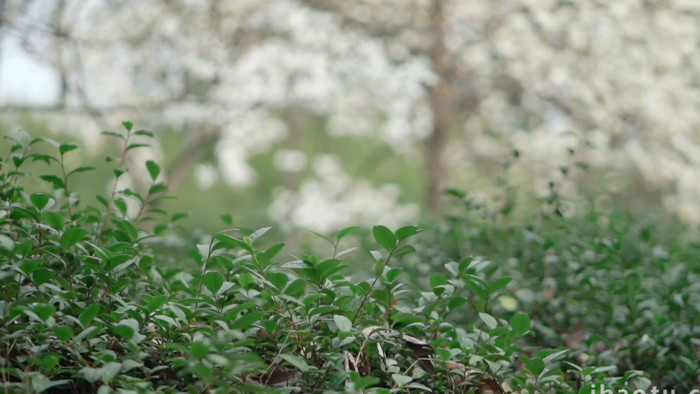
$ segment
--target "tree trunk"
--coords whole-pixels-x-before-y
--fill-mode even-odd
[[[430,88],[429,95],[430,103],[434,118],[432,134],[428,141],[427,154],[427,175],[426,206],[433,211],[437,211],[441,200],[443,184],[443,180],[446,176],[443,154],[448,138],[449,128],[453,122],[454,114],[452,108],[453,104],[451,88],[449,82],[453,67],[452,62],[445,47],[445,0],[433,0],[431,8],[431,14],[433,41],[429,54],[434,70],[439,78],[437,83]]]

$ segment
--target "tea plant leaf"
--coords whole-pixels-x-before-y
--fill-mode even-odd
[[[348,332],[352,330],[352,322],[346,317],[342,315],[335,315],[334,314],[333,319],[336,325],[341,332]]]
[[[150,176],[154,182],[160,173],[160,166],[155,162],[151,160],[147,160],[149,161],[146,161],[146,166]]]
[[[406,239],[422,231],[421,229],[414,225],[408,225],[410,226],[406,226],[399,228],[396,232],[396,237],[397,237],[399,241]]]
[[[61,155],[63,155],[68,152],[78,149],[78,146],[74,144],[61,144],[59,147],[59,151]]]
[[[121,364],[116,362],[108,362],[103,366],[99,368],[84,367],[79,370],[79,374],[89,382],[91,383],[95,383],[98,381],[102,381],[106,383],[110,382],[117,376],[121,369]]]
[[[391,374],[392,378],[396,383],[397,387],[402,387],[411,382],[414,379],[411,377],[406,375],[396,374]]]
[[[397,239],[393,232],[386,227],[381,225],[373,227],[373,234],[376,242],[387,250],[390,251],[394,250],[397,243]]]
[[[218,272],[209,272],[205,274],[203,281],[206,287],[211,293],[216,294],[222,286],[225,280],[222,274]]]
[[[89,305],[82,310],[79,316],[79,319],[83,326],[86,327],[91,323],[100,312],[101,308],[99,304],[95,303]]]
[[[60,239],[60,244],[63,250],[67,250],[79,242],[85,239],[87,232],[85,229],[74,227],[76,228],[71,228],[67,230],[63,234]]]
[[[480,319],[486,324],[489,329],[493,329],[497,327],[498,323],[496,319],[492,316],[491,315],[486,313],[480,312],[479,315]]]
[[[299,356],[288,354],[281,354],[280,357],[287,362],[298,369],[302,372],[308,372],[310,368],[308,364],[305,359]]]
[[[527,315],[520,313],[516,313],[511,319],[510,323],[513,331],[516,335],[521,336],[528,332],[530,330],[531,324],[530,320]]]
[[[30,196],[31,203],[32,202],[37,209],[41,211],[42,210],[48,205],[51,198],[48,194],[40,193],[35,193]]]
[[[347,236],[357,232],[361,229],[359,226],[350,226],[352,227],[347,227],[342,229],[337,233],[336,240],[339,241]]]

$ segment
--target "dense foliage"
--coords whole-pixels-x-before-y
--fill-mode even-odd
[[[270,241],[269,227],[252,231],[234,228],[230,215],[221,216],[228,228],[181,253],[166,253],[166,237],[182,214],[169,215],[160,208],[167,188],[159,181],[160,165],[150,160],[132,171],[146,171],[152,181],[143,192],[120,188],[119,179],[126,171],[125,156],[144,145],[133,138],[151,138],[150,131],[134,131],[127,121],[122,132],[106,133],[123,145],[121,157],[107,159],[113,165],[114,187],[93,206],[70,191],[73,177],[90,175],[91,167],[70,168],[65,159],[79,147],[13,134],[10,152],[4,153],[0,175],[0,386],[7,392],[313,392],[567,392],[593,393],[602,387],[631,390],[658,387],[688,388],[698,384],[698,269],[691,257],[696,249],[659,235],[653,223],[636,223],[628,217],[596,214],[574,220],[541,215],[528,224],[507,224],[475,205],[464,193],[453,192],[467,208],[435,224],[390,229],[379,224],[369,231],[350,226],[331,237],[319,236],[329,246],[296,258],[282,252],[284,244]],[[372,263],[371,275],[350,275],[348,256]],[[373,247],[367,251],[344,247],[353,239],[370,236]],[[25,172],[27,162],[46,162],[49,174],[34,175]],[[36,148],[56,145],[53,155]]]

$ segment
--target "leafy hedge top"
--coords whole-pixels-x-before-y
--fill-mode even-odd
[[[65,156],[79,148],[71,144],[56,144],[56,154],[36,153],[35,147],[52,142],[14,135],[9,153],[3,158],[0,176],[0,286],[0,386],[11,392],[285,392],[542,392],[592,392],[595,386],[647,388],[649,381],[634,371],[616,377],[607,376],[611,369],[562,364],[571,351],[521,346],[534,327],[526,314],[494,308],[494,300],[509,291],[510,277],[494,278],[485,274],[483,259],[445,260],[430,278],[427,292],[407,285],[404,260],[417,252],[409,242],[422,231],[414,225],[394,230],[376,225],[371,232],[378,248],[367,253],[375,271],[369,280],[355,280],[346,274],[345,257],[354,250],[339,250],[340,241],[362,230],[355,227],[342,230],[334,237],[323,237],[331,244],[332,254],[305,255],[288,261],[279,257],[284,244],[264,242],[270,228],[248,231],[233,229],[210,236],[209,241],[191,248],[186,258],[196,263],[196,270],[174,266],[162,257],[161,237],[183,214],[169,215],[157,207],[168,187],[159,180],[160,167],[152,160],[144,164],[152,182],[143,193],[118,187],[118,181],[129,169],[124,166],[129,152],[145,145],[134,140],[153,137],[149,131],[134,131],[131,123],[125,122],[123,132],[106,132],[122,144],[121,157],[113,160],[113,185],[108,196],[97,196],[98,206],[87,205],[71,191],[71,179],[93,167],[66,168]],[[41,183],[22,168],[29,161],[45,162],[59,174],[38,176],[51,188],[43,192],[27,192],[27,186]]]

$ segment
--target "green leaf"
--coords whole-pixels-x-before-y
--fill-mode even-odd
[[[398,374],[391,374],[392,378],[396,383],[398,387],[401,387],[409,383],[413,380],[413,378],[409,376]]]
[[[409,245],[404,245],[399,248],[393,253],[393,256],[397,258],[406,255],[411,254],[416,252],[416,250],[413,246]]]
[[[108,383],[112,381],[117,375],[121,369],[121,364],[114,362],[110,362],[99,368],[95,368],[85,367],[79,370],[79,374],[84,378],[91,383],[95,383],[101,381]]]
[[[149,161],[146,161],[146,166],[149,173],[151,177],[151,179],[155,181],[158,176],[160,173],[160,166],[155,162],[151,160],[147,160]]]
[[[232,226],[234,221],[233,215],[225,213],[220,215],[220,219],[226,224],[230,226]]]
[[[123,121],[122,124],[127,131],[129,132],[131,131],[133,127],[133,123],[129,121]]]
[[[85,167],[79,167],[69,172],[67,176],[69,176],[76,173],[81,173],[90,171],[95,170],[95,167],[87,166],[83,166]]]
[[[146,147],[150,147],[150,144],[138,143],[133,143],[135,144],[130,144],[126,149],[126,151],[129,151],[133,149]]]
[[[237,280],[239,285],[246,290],[252,287],[255,283],[255,279],[253,275],[249,273],[245,273],[240,275]]]
[[[46,212],[44,215],[44,220],[53,228],[60,231],[64,228],[65,224],[65,220],[64,216],[60,213],[56,212]]]
[[[65,189],[65,185],[62,179],[54,175],[41,175],[40,178],[48,182],[52,183],[53,188],[56,189]]]
[[[245,314],[231,324],[231,328],[236,329],[242,330],[246,330],[252,327],[255,323],[259,321],[267,315],[263,312],[251,312]]]
[[[289,277],[287,274],[279,272],[268,272],[267,275],[268,280],[278,289],[281,291],[283,290],[289,281]]]
[[[481,312],[480,311],[479,316],[483,322],[487,325],[489,329],[493,329],[497,327],[498,323],[496,319],[492,316],[486,313]]]
[[[90,324],[99,313],[101,309],[100,304],[94,303],[89,305],[84,309],[82,311],[79,316],[79,319],[83,326],[86,327]]]
[[[510,322],[513,332],[519,336],[523,335],[529,331],[531,327],[531,323],[529,318],[526,314],[518,313],[512,317]]]
[[[347,227],[339,231],[336,238],[338,242],[339,241],[343,238],[360,230],[361,228],[358,226],[353,226],[351,227]]]
[[[251,241],[254,242],[258,239],[260,238],[270,230],[273,228],[271,227],[263,227],[265,228],[261,228],[252,233],[250,236]]]
[[[488,291],[489,293],[493,293],[506,287],[508,283],[512,281],[513,277],[502,277],[494,282],[488,286]]]
[[[159,296],[153,297],[149,300],[148,301],[146,305],[146,309],[148,313],[151,313],[161,308],[167,301],[168,297],[165,295],[161,295]]]
[[[41,211],[42,210],[48,205],[51,199],[49,195],[44,193],[35,193],[30,196],[30,199],[33,204],[37,209]]]
[[[213,238],[221,242],[221,244],[230,249],[241,248],[247,251],[251,254],[255,253],[254,252],[253,248],[245,242],[239,239],[230,237],[222,234],[217,234]]]
[[[14,248],[15,243],[14,242],[11,238],[6,235],[2,234],[0,234],[0,249],[4,250],[6,252],[12,252]]]
[[[63,250],[67,250],[71,247],[84,239],[87,233],[84,229],[75,227],[77,228],[71,228],[65,231],[61,237],[59,242]]]
[[[216,294],[223,284],[225,280],[224,276],[221,273],[214,271],[210,272],[207,272],[203,278],[204,284],[211,293]]]
[[[418,233],[422,231],[421,229],[414,225],[408,225],[410,226],[406,226],[399,228],[396,232],[396,237],[397,237],[399,241],[403,240]]]
[[[386,227],[381,225],[373,227],[373,234],[376,242],[389,251],[393,251],[397,243],[397,239],[393,232]]]
[[[117,137],[123,140],[126,138],[121,134],[116,132],[110,131],[104,131],[100,134],[111,136]]]
[[[186,218],[190,216],[190,213],[186,212],[182,212],[174,214],[173,214],[170,220],[171,223],[173,223],[182,219]]]
[[[352,330],[352,322],[346,316],[340,315],[335,315],[334,314],[333,319],[336,325],[341,332],[348,332]]]
[[[58,160],[52,156],[43,154],[33,154],[31,155],[33,163],[34,162],[38,161],[42,161],[49,165],[51,165],[51,161],[58,162]]]
[[[24,274],[28,276],[32,274],[41,264],[42,260],[33,259],[31,260],[23,260],[20,264],[20,269]]]
[[[162,192],[168,190],[168,186],[165,184],[161,182],[160,182],[153,185],[149,188],[148,194],[151,195]]]
[[[36,285],[40,285],[48,282],[55,277],[55,272],[46,268],[41,267],[34,271],[32,277]]]
[[[392,282],[398,278],[403,272],[404,274],[404,269],[399,268],[395,268],[390,270],[389,270],[386,275],[386,279],[388,282]]]
[[[62,379],[64,380],[50,380],[50,378],[38,372],[27,372],[27,375],[31,376],[31,392],[39,393],[44,392],[52,392],[47,390],[53,387],[65,385],[65,384],[70,382],[70,380]],[[59,390],[55,390],[58,392]]]
[[[526,365],[527,370],[533,375],[537,377],[544,371],[545,367],[544,361],[540,358],[529,359],[528,357],[521,355],[521,359]]]
[[[73,338],[74,334],[73,329],[69,326],[67,326],[63,325],[59,326],[58,325],[53,327],[52,331],[57,337],[63,341],[67,341]]]
[[[51,317],[56,311],[55,307],[51,305],[43,304],[39,304],[41,305],[37,305],[32,309],[34,313],[36,313],[41,319],[45,321]]]
[[[307,372],[310,368],[308,364],[305,359],[299,356],[287,354],[283,354],[279,356],[290,364],[298,369],[302,372]]]
[[[63,155],[68,152],[78,149],[78,146],[74,144],[61,144],[59,147],[59,151],[61,155]]]
[[[154,137],[154,133],[150,131],[144,130],[139,130],[135,132],[134,131],[134,135],[138,135],[145,136],[153,138]]]
[[[112,330],[116,335],[125,339],[129,340],[134,336],[135,332],[135,331],[132,327],[125,325],[117,325],[112,328]]]
[[[190,355],[194,358],[198,360],[202,359],[208,354],[210,350],[208,346],[201,342],[193,342],[190,346],[189,351]]]
[[[294,298],[299,298],[305,293],[307,282],[302,279],[298,279],[288,285],[284,292],[286,294]]]
[[[356,372],[350,372],[349,375],[351,380],[354,384],[356,390],[360,390],[376,385],[380,382],[380,379],[374,376],[363,376]]]

